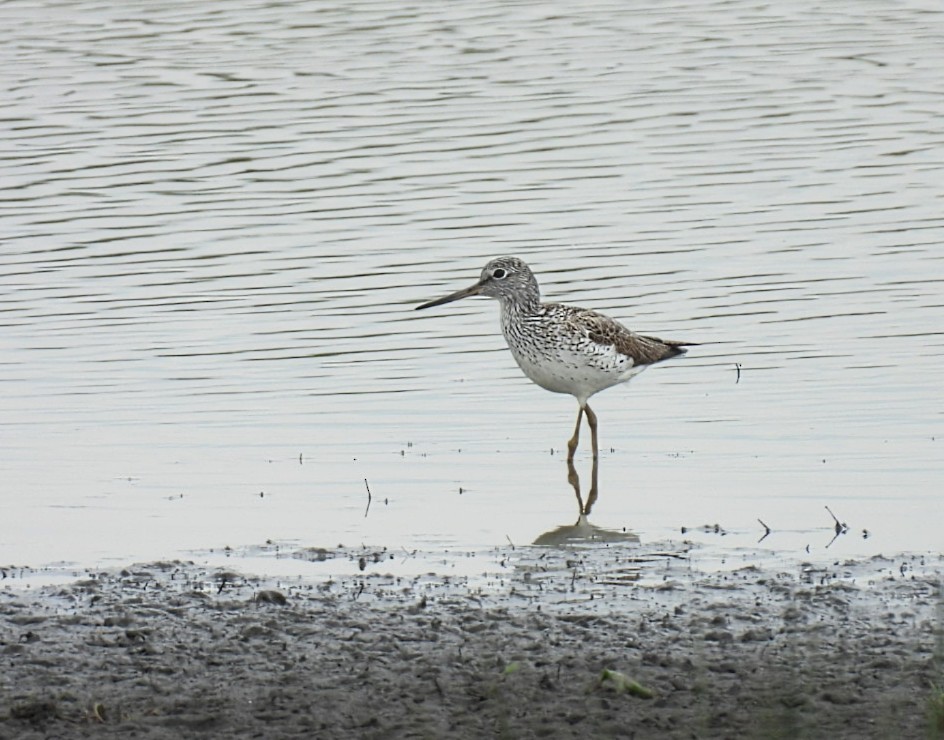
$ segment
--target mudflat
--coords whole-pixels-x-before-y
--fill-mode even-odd
[[[319,580],[258,578],[184,562],[160,562],[89,575],[66,585],[0,589],[0,739],[112,737],[163,738],[944,738],[944,645],[940,555],[912,555],[835,563],[826,568],[750,566],[724,573],[701,572],[673,554],[639,557],[624,548],[592,548],[570,551],[518,548],[496,557],[496,571],[480,579],[428,575],[405,577],[385,574],[383,552],[345,553],[360,560],[364,572]]]

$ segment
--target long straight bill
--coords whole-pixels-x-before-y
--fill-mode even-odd
[[[432,300],[417,306],[415,310],[419,310],[437,306],[452,302],[463,298],[480,294],[482,289],[482,283],[476,283],[476,284],[441,298]]]

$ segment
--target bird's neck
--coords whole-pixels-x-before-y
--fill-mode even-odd
[[[502,316],[507,320],[513,320],[536,315],[541,310],[541,304],[538,295],[533,295],[529,294],[516,296],[515,299],[500,299]]]

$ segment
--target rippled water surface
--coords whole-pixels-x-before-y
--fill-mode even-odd
[[[514,253],[532,264],[547,297],[604,311],[639,331],[703,343],[688,354],[594,398],[603,447],[592,524],[650,542],[681,534],[734,551],[773,530],[762,546],[815,558],[937,549],[942,542],[944,298],[944,78],[940,71],[944,14],[936,4],[686,2],[486,3],[26,3],[1,5],[0,113],[0,563],[108,563],[276,541],[305,546],[359,545],[460,550],[529,543],[578,518],[563,451],[577,411],[573,399],[544,392],[524,378],[503,346],[495,303],[477,298],[414,314],[415,304],[474,282],[488,257]],[[584,449],[576,463],[587,498],[591,463]],[[834,530],[826,505],[850,528],[827,549]]]

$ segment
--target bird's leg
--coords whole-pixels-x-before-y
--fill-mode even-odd
[[[589,516],[592,508],[598,497],[598,458],[594,457],[592,462],[591,485],[586,503],[582,509],[582,514]]]
[[[568,468],[568,481],[574,489],[578,504],[578,514],[580,515],[584,513],[584,502],[581,494],[579,477],[573,462],[570,458],[567,462]]]
[[[598,459],[598,445],[597,422],[597,418],[595,414],[587,404],[584,408],[585,408],[589,425],[591,430],[592,450],[594,460]]]
[[[574,433],[568,444],[568,462],[572,462],[579,440],[580,427],[584,411],[584,407],[580,406]]]

